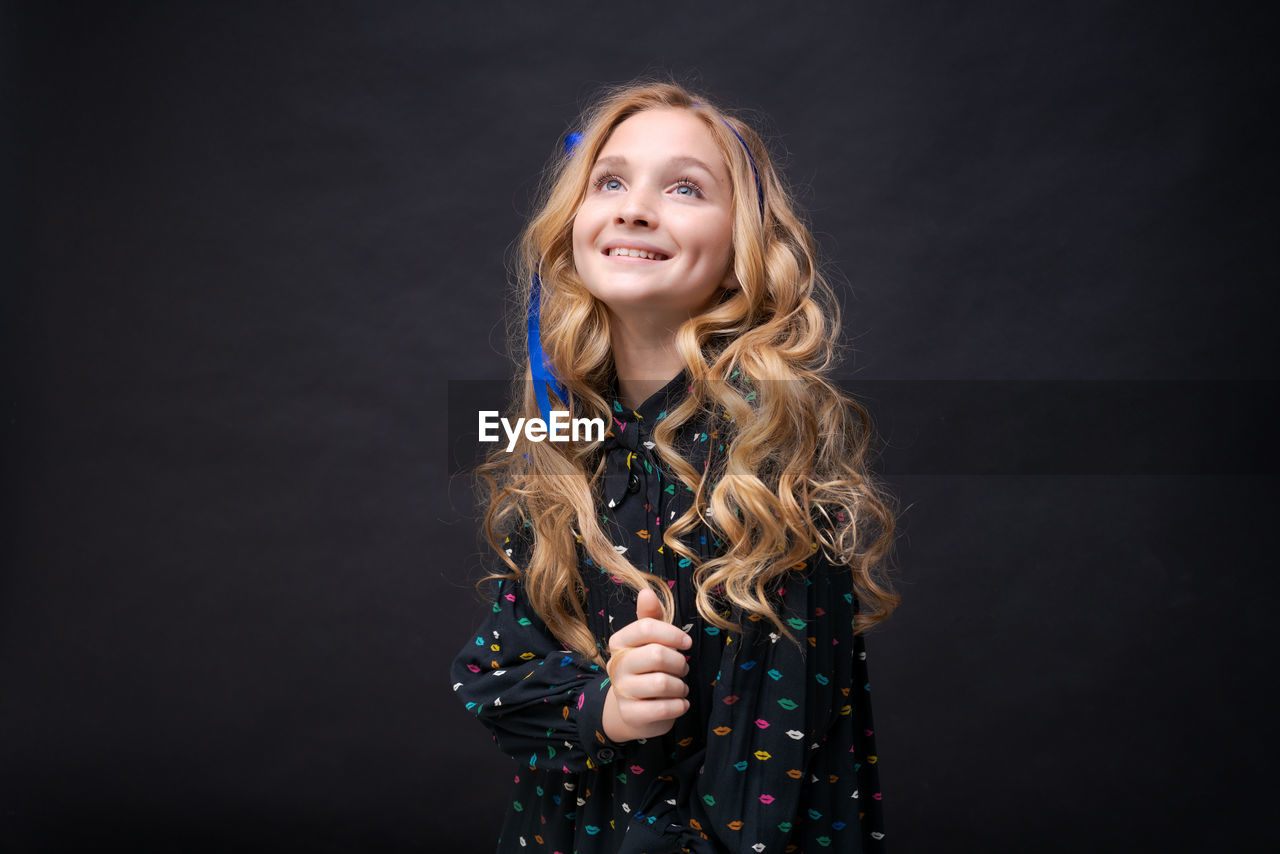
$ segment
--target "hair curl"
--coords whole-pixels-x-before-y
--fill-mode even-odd
[[[556,153],[544,174],[535,212],[520,236],[514,274],[517,291],[511,329],[521,373],[512,383],[512,416],[538,417],[522,320],[535,271],[541,279],[541,342],[576,416],[610,418],[609,404],[602,395],[614,377],[608,310],[588,292],[575,270],[572,227],[598,154],[619,124],[643,110],[679,108],[698,118],[712,135],[731,174],[733,202],[733,269],[740,288],[723,292],[717,305],[681,325],[674,340],[691,382],[690,395],[656,426],[653,439],[660,457],[694,493],[693,507],[665,530],[664,545],[694,562],[697,610],[706,621],[726,630],[740,630],[719,607],[730,603],[750,619],[770,619],[780,632],[795,641],[768,601],[774,583],[821,548],[832,564],[850,568],[860,606],[854,630],[862,632],[887,618],[901,600],[882,573],[896,523],[887,498],[873,482],[865,465],[872,428],[866,410],[828,379],[836,358],[832,331],[840,328],[838,303],[817,265],[815,243],[758,134],[749,125],[674,82],[642,81],[607,90],[581,118],[582,137],[571,159]],[[480,579],[521,578],[532,605],[562,643],[602,664],[599,645],[588,627],[578,549],[632,589],[653,588],[671,620],[675,603],[666,583],[619,556],[598,522],[594,491],[605,466],[599,443],[530,442],[522,437],[513,453],[498,450],[476,469],[488,542],[510,569]],[[672,442],[679,427],[700,413],[728,415],[726,451],[701,473],[679,454]],[[701,563],[680,537],[704,522],[728,545],[725,553]],[[521,567],[508,555],[502,540],[524,528],[533,536],[528,566]],[[756,179],[742,143],[750,147],[764,195],[764,216],[759,210]]]

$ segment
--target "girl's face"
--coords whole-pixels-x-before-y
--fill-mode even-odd
[[[633,115],[615,127],[592,168],[586,194],[573,222],[573,252],[577,271],[589,292],[615,311],[638,309],[670,317],[674,325],[715,305],[719,288],[734,286],[730,261],[732,254],[732,188],[729,171],[708,128],[685,110],[656,108]],[[640,256],[622,250],[642,250]]]

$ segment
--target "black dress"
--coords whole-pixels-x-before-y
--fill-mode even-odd
[[[492,611],[454,660],[450,673],[456,695],[492,732],[496,744],[520,763],[497,847],[498,852],[608,852],[662,854],[670,852],[882,852],[884,836],[864,643],[851,627],[858,606],[848,568],[835,568],[817,553],[778,584],[779,614],[804,649],[779,634],[768,619],[746,620],[742,636],[707,623],[697,614],[689,562],[662,546],[662,529],[691,505],[692,491],[660,466],[649,442],[653,426],[688,392],[684,373],[631,412],[613,400],[614,423],[604,445],[607,458],[602,500],[606,531],[631,563],[665,578],[676,598],[676,623],[691,634],[688,710],[664,736],[617,744],[604,736],[601,716],[609,682],[603,669],[559,643],[531,607],[519,582],[497,582]],[[583,556],[580,565],[588,589],[587,618],[603,652],[611,634],[636,619],[635,594]],[[683,425],[676,447],[699,469],[722,438],[705,421]],[[723,545],[705,525],[683,539],[703,559],[714,557]],[[515,532],[507,544],[518,566],[527,564],[528,532]]]

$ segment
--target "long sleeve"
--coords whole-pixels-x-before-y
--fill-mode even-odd
[[[694,791],[691,826],[728,851],[768,854],[823,848],[847,852],[878,850],[883,834],[866,820],[863,798],[875,797],[878,823],[878,780],[869,774],[876,759],[872,752],[868,700],[856,693],[867,689],[861,639],[852,634],[856,606],[850,569],[834,567],[818,552],[779,584],[780,617],[802,644],[799,649],[767,620],[748,621],[741,640],[725,646],[708,723],[706,758]],[[871,783],[876,792],[860,792],[860,779]]]
[[[455,658],[450,669],[453,688],[461,701],[491,732],[500,749],[535,768],[577,773],[621,758],[623,747],[605,737],[601,718],[609,681],[605,670],[578,653],[564,650],[531,606],[519,581],[504,579],[498,582],[491,612]]]

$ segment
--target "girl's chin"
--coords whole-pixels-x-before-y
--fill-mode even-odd
[[[636,282],[631,284],[623,283],[601,288],[587,288],[596,300],[615,310],[626,309],[648,311],[687,312],[707,304],[718,289],[713,289],[713,294],[697,294],[682,290],[674,291],[669,289],[657,288]]]
[[[602,303],[614,314],[641,314],[659,316],[669,316],[677,324],[690,316],[696,309],[690,305],[688,300],[674,300],[657,298],[651,294],[611,294],[603,296],[596,296],[597,300]]]

